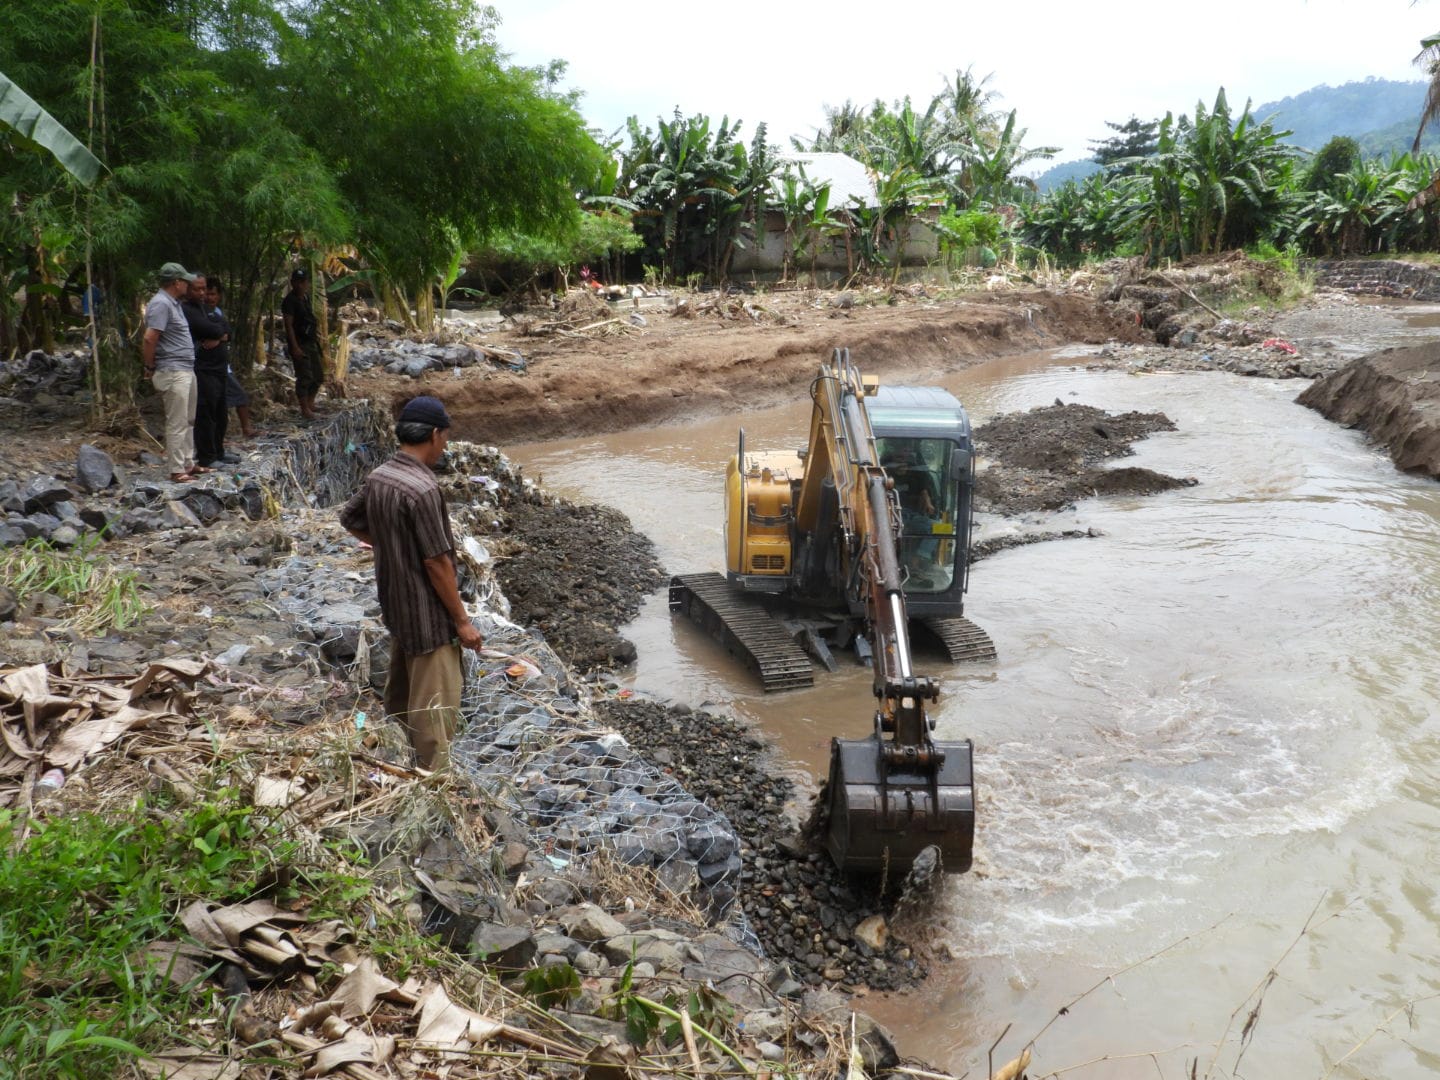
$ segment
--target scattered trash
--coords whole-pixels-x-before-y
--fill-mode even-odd
[[[51,768],[40,777],[36,784],[37,793],[45,794],[58,791],[64,786],[66,779],[64,771],[58,768]]]
[[[1298,354],[1298,350],[1294,345],[1287,341],[1279,338],[1268,338],[1262,342],[1262,347],[1272,349],[1292,355]]]
[[[363,730],[367,719],[367,714],[363,711],[358,711],[355,715],[355,726],[357,730]]]
[[[237,643],[215,657],[215,663],[222,666],[231,667],[236,666],[251,649],[251,645],[244,643]]]

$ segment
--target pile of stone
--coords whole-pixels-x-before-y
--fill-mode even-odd
[[[1337,355],[1305,355],[1288,342],[1268,338],[1262,341],[1238,345],[1228,344],[1223,340],[1212,342],[1192,339],[1183,345],[1177,340],[1176,347],[1158,348],[1150,346],[1113,343],[1106,345],[1089,365],[1094,368],[1117,369],[1146,373],[1160,371],[1222,371],[1243,376],[1279,379],[1315,379],[1336,370],[1345,361]],[[1243,333],[1238,340],[1248,340]]]
[[[627,736],[645,759],[669,775],[707,805],[724,813],[738,835],[741,874],[732,884],[747,928],[767,957],[784,964],[790,977],[801,984],[898,989],[915,985],[926,973],[924,965],[908,943],[891,931],[889,921],[900,899],[899,890],[881,896],[877,883],[848,878],[797,829],[797,819],[806,815],[810,800],[796,806],[797,793],[771,750],[739,721],[719,713],[634,698],[608,698],[594,706],[601,721]]]
[[[167,529],[204,527],[228,512],[241,513],[253,521],[265,514],[263,491],[257,480],[237,474],[217,474],[202,486],[143,479],[130,480],[105,452],[87,444],[79,448],[73,480],[62,480],[50,474],[0,480],[0,548],[40,540],[60,548],[72,547],[88,535],[107,539]]]
[[[85,389],[91,355],[86,351],[79,350],[47,354],[42,350],[36,349],[17,359],[7,362],[0,361],[0,403],[27,403],[41,405],[54,405],[60,397],[73,397]]]
[[[622,736],[601,730],[574,697],[563,668],[542,641],[533,640],[525,653],[507,651],[508,641],[495,659],[481,665],[467,685],[469,726],[453,753],[456,769],[530,835],[531,843],[544,849],[555,867],[582,864],[601,851],[622,865],[653,870],[662,885],[722,922],[727,918],[742,868],[737,837],[725,815],[694,798],[685,788],[634,752]]]
[[[367,404],[340,412],[323,423],[262,445],[241,464],[188,484],[166,480],[163,459],[145,451],[131,467],[122,466],[97,447],[86,444],[78,450],[72,477],[62,479],[52,474],[0,478],[0,548],[39,539],[58,547],[71,547],[88,535],[109,539],[164,530],[206,528],[228,514],[255,521],[275,511],[276,503],[328,506],[348,496],[370,470],[394,450],[387,418]]]
[[[527,363],[520,354],[465,342],[443,343],[429,343],[406,338],[387,338],[360,332],[352,336],[349,362],[351,370],[358,371],[380,368],[391,374],[402,375],[417,379],[427,372],[459,369],[489,364],[501,370],[524,371]]]

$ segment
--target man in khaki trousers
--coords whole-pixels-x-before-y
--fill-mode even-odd
[[[467,613],[459,593],[454,558],[455,545],[447,510],[432,471],[445,449],[451,422],[440,400],[424,395],[411,400],[401,410],[395,431],[401,449],[388,461],[377,467],[341,511],[340,522],[349,532],[374,548],[376,579],[383,621],[391,635],[390,664],[385,694],[385,711],[405,724],[421,768],[436,769],[447,763],[450,742],[458,727],[462,684],[461,647],[479,650],[484,640]]]
[[[142,343],[142,359],[145,377],[151,379],[165,406],[165,450],[170,479],[176,482],[190,482],[196,472],[212,471],[196,466],[193,433],[197,404],[197,387],[194,370],[194,344],[179,298],[186,293],[194,276],[178,263],[168,262],[160,268],[158,276],[160,288],[145,308],[145,332]]]

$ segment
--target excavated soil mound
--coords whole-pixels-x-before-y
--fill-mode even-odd
[[[1197,483],[1194,479],[1173,478],[1144,467],[1103,467],[1104,462],[1134,453],[1131,444],[1157,431],[1175,430],[1175,424],[1162,413],[1108,414],[1095,406],[1060,403],[999,417],[975,429],[974,438],[981,458],[989,464],[977,475],[976,498],[978,511],[1006,515],[1055,510],[1094,495],[1151,494]]]
[[[649,539],[633,529],[626,515],[610,508],[558,500],[545,503],[517,502],[509,509],[510,544],[496,571],[517,622],[543,630],[547,641],[566,662],[581,672],[613,668],[635,661],[635,647],[614,629],[634,617],[643,599],[666,580]]]
[[[1318,380],[1297,397],[1297,402],[1342,425],[1364,430],[1373,441],[1387,448],[1397,467],[1440,479],[1440,342],[1385,350],[1361,358],[1330,375]]]

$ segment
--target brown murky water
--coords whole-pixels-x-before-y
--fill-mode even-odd
[[[1064,399],[1114,410],[1164,410],[1179,428],[1143,441],[1131,463],[1200,479],[1200,485],[1151,498],[1091,500],[1064,517],[1103,535],[1013,549],[976,565],[967,612],[994,635],[997,664],[945,670],[940,735],[975,738],[980,815],[977,872],[952,880],[925,930],[954,955],[919,992],[864,1003],[901,1036],[903,1048],[942,1067],[983,1075],[988,1046],[1011,1024],[994,1057],[1005,1061],[1076,995],[1140,961],[1070,1010],[1038,1042],[1036,1075],[1107,1057],[1076,1076],[1181,1076],[1198,1055],[1202,1074],[1231,1018],[1319,906],[1315,924],[1280,967],[1240,1071],[1251,1076],[1319,1076],[1410,1000],[1440,993],[1440,716],[1440,483],[1398,474],[1381,452],[1292,402],[1303,384],[1204,374],[1139,376],[1084,370],[1083,359],[1062,352],[996,361],[936,380],[965,401],[975,419]],[[790,445],[802,439],[807,409],[801,405],[670,428],[511,448],[512,455],[557,492],[617,506],[654,539],[670,571],[721,569],[722,471],[743,422],[749,446]],[[627,631],[641,651],[632,685],[682,702],[725,701],[770,732],[800,767],[823,769],[829,737],[868,731],[869,675],[857,667],[821,680],[813,690],[766,697],[689,623],[673,622],[658,594]],[[1338,1076],[1432,1077],[1440,1067],[1440,1001],[1427,1000],[1374,1036],[1334,1072]],[[1241,1015],[1218,1062],[1224,1076],[1233,1068]]]

